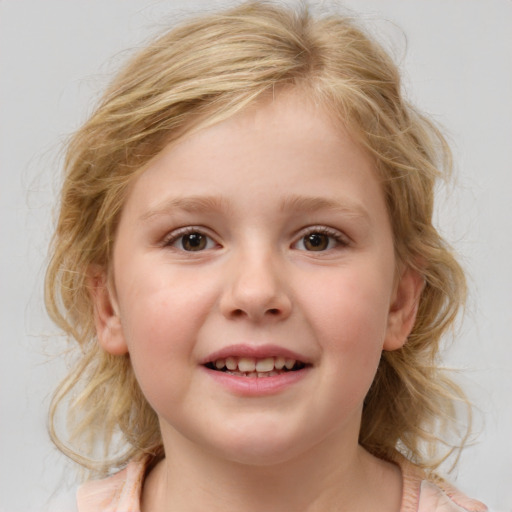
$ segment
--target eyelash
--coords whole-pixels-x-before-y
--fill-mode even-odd
[[[297,240],[290,247],[309,252],[323,252],[334,249],[337,247],[345,247],[349,245],[348,238],[338,231],[324,226],[312,226],[303,230]],[[165,247],[173,247],[181,251],[188,252],[201,252],[208,249],[212,249],[216,243],[214,239],[206,233],[202,227],[188,226],[172,232],[163,240],[162,245]],[[307,249],[306,247],[298,249],[297,245],[301,243],[305,246],[306,237],[313,235],[321,235],[327,238],[327,247],[316,249]],[[200,248],[187,250],[183,244],[187,235],[199,235],[199,239],[195,242],[204,242],[205,246]],[[181,247],[175,246],[181,240]],[[334,240],[334,246],[331,244]],[[311,243],[313,240],[309,240]]]
[[[187,251],[183,246],[184,237],[188,235],[199,235],[205,239],[207,244],[209,243],[211,244],[218,245],[215,241],[210,235],[206,234],[203,228],[192,226],[181,228],[172,232],[167,236],[165,238],[161,244],[165,247],[174,247],[176,243],[182,238],[182,248],[175,247],[177,249],[186,252],[200,252],[206,249],[210,249],[213,247],[207,247],[200,249],[196,251],[193,250]]]
[[[338,231],[334,229],[323,226],[313,226],[307,228],[300,233],[300,237],[298,239],[293,245],[294,246],[301,242],[303,243],[307,236],[318,234],[322,235],[327,237],[335,243],[334,247],[326,247],[328,248],[317,250],[319,251],[312,250],[302,249],[308,252],[323,252],[334,249],[337,247],[346,247],[349,245],[349,241],[347,237]]]

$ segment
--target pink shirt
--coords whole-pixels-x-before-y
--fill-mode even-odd
[[[106,479],[88,482],[80,487],[77,494],[78,504],[78,512],[140,512],[140,500],[145,468],[145,461],[130,462],[125,469]],[[480,502],[468,498],[448,484],[429,481],[420,469],[402,458],[398,463],[401,469],[403,478],[403,492],[400,512],[487,512],[488,508]]]

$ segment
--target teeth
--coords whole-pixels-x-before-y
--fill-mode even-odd
[[[289,370],[291,370],[295,364],[296,361],[292,359],[285,359],[285,367]]]
[[[218,370],[226,370],[230,372],[240,372],[250,377],[257,376],[270,376],[277,375],[282,370],[292,370],[297,362],[295,359],[285,358],[280,356],[276,357],[269,357],[260,359],[245,357],[236,358],[238,357],[229,356],[229,357],[215,360],[212,365]]]
[[[285,358],[281,357],[276,357],[275,360],[274,365],[276,370],[282,370],[285,365]]]
[[[268,357],[270,358],[261,359],[256,362],[256,371],[261,372],[269,372],[273,370],[274,368],[274,358],[272,357]]]
[[[254,372],[256,368],[256,363],[255,359],[247,358],[243,357],[239,359],[238,364],[238,368],[240,372]]]
[[[226,366],[228,370],[236,370],[238,365],[237,360],[233,357],[228,357],[226,360]]]

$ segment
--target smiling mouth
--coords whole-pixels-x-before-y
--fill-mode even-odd
[[[230,357],[224,358],[220,358],[205,364],[204,366],[209,369],[240,377],[255,378],[262,378],[276,376],[286,373],[300,370],[305,368],[307,364],[297,360],[278,356],[278,357],[255,358],[247,357]]]

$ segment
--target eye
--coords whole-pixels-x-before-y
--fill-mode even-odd
[[[293,247],[299,250],[320,252],[329,250],[340,246],[344,246],[348,245],[346,239],[337,231],[326,228],[314,228],[305,234],[295,243]]]
[[[332,242],[330,238],[326,235],[321,233],[310,233],[302,238],[302,243],[305,249],[309,251],[322,251],[328,249],[331,242]]]
[[[179,230],[178,232],[171,234],[168,240],[165,241],[165,246],[169,246],[181,250],[189,252],[196,252],[214,248],[217,244],[211,237],[195,229],[193,230]]]

